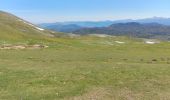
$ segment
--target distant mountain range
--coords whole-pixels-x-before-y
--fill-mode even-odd
[[[139,19],[135,20],[129,19],[121,20],[113,21],[113,24],[118,23],[122,23],[135,22],[144,24],[147,23],[156,23],[164,25],[170,25],[170,18],[156,17],[154,17],[152,18]]]
[[[49,23],[45,23],[39,24],[39,26],[44,27],[49,27],[55,25],[76,25],[82,27],[105,27],[110,25],[113,24],[113,21],[97,21],[99,22],[91,21],[74,21],[76,22],[72,21],[74,22],[63,22]]]
[[[54,25],[50,25],[46,27],[43,28],[45,28],[53,31],[62,32],[66,32],[67,33],[75,31],[80,29],[84,27],[79,26],[75,24],[61,25],[63,24],[56,24]],[[43,27],[42,25],[41,27]]]
[[[0,11],[0,39],[3,40],[11,40],[40,39],[48,37],[63,36],[67,35],[67,36],[71,35],[72,36],[76,34],[82,35],[95,34],[103,34],[119,36],[128,36],[144,38],[157,38],[161,39],[170,40],[170,19],[168,18],[159,18],[157,17],[145,19],[135,20],[127,20],[111,21],[91,22],[71,22],[55,23],[47,24],[35,25],[9,13],[4,12]],[[54,31],[64,32],[69,33],[73,33],[71,34],[67,34],[55,32]]]
[[[129,22],[127,23],[119,23],[113,24],[107,27],[103,27],[89,28],[85,28],[77,30],[72,33],[77,34],[82,34],[80,35],[92,34],[105,34],[119,36],[123,35],[124,36],[128,36],[144,38],[157,38],[169,40],[170,38],[170,26],[160,24],[156,23],[141,23],[133,22]]]
[[[96,22],[92,21],[85,21],[69,22],[63,22],[49,23],[45,23],[39,24],[40,27],[44,27],[43,28],[52,30],[62,32],[69,32],[67,33],[72,32],[83,28],[87,28],[102,27],[107,27],[113,24],[120,23],[136,22],[139,23],[143,24],[150,23],[156,23],[164,25],[170,25],[170,18],[154,17],[153,18],[139,19],[135,20],[129,19],[122,20],[110,21],[100,21]]]

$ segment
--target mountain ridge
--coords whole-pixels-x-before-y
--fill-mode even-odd
[[[35,25],[16,16],[7,12],[1,11],[0,12],[0,39],[3,40],[12,40],[27,39],[31,39],[35,38],[36,39],[49,37],[53,37],[52,31],[46,30]]]
[[[170,26],[170,18],[156,17],[151,17],[153,18],[137,19],[136,20],[130,19],[119,20],[111,21],[108,20],[104,21],[76,21],[64,22],[48,23],[44,23],[37,25],[46,29],[51,29],[55,31],[63,32],[67,32],[69,33],[75,31],[75,29],[89,28],[100,27],[107,27],[113,24],[120,23],[124,23],[135,22],[144,24],[151,23],[155,23],[159,24],[166,25]],[[72,25],[77,25],[77,27],[72,29],[71,27],[73,27]],[[70,27],[68,27],[69,25]],[[61,27],[58,27],[59,26]]]
[[[144,38],[156,38],[160,37],[164,39],[168,39],[169,41],[170,33],[170,26],[160,24],[156,23],[145,23],[145,24],[134,22],[131,22],[127,23],[121,23],[113,24],[107,27],[88,28],[79,29],[79,30],[72,32],[75,34],[79,34],[83,35],[90,34],[105,34],[109,35],[122,36],[122,35],[135,37]]]
[[[57,25],[55,24],[65,25],[74,24],[84,27],[101,27],[110,26],[111,24],[120,23],[136,22],[141,23],[157,23],[165,25],[170,25],[170,18],[160,17],[151,17],[151,18],[135,19],[127,19],[117,20],[113,20],[97,21],[70,21],[62,22],[46,23],[42,23],[38,24],[38,26],[42,26],[43,27],[51,25]]]

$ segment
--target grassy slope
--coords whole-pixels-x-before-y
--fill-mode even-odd
[[[39,30],[32,26],[27,24],[28,22],[25,21],[15,16],[5,12],[1,12],[0,10],[0,40],[3,41],[14,41],[23,40],[21,41],[28,39],[42,39],[46,38],[51,35],[51,32],[46,30],[43,31]],[[25,22],[27,23],[24,23]]]
[[[0,50],[0,99],[5,100],[60,100],[90,100],[93,98],[96,100],[149,100],[170,100],[170,59],[169,55],[170,43],[164,43],[152,45],[145,44],[140,41],[130,40],[124,37],[106,38],[82,37],[78,39],[71,39],[57,38],[55,43],[50,43],[50,48],[45,49],[41,50]],[[118,44],[113,41],[126,41],[126,44]]]

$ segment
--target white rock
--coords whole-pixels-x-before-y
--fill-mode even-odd
[[[91,34],[91,36],[94,36],[103,38],[108,37],[113,37],[111,35],[103,34]]]
[[[147,41],[144,43],[149,44],[155,44],[155,42],[151,41]]]
[[[119,44],[124,44],[125,42],[118,41],[114,41]]]

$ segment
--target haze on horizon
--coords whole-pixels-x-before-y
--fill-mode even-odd
[[[0,10],[9,12],[14,14],[22,18],[34,23],[44,23],[53,22],[74,21],[93,21],[110,20],[131,19],[137,19],[155,17],[153,16],[162,17],[170,17],[170,11],[169,13],[170,5],[170,0],[45,0],[11,0],[1,0],[0,6]]]

